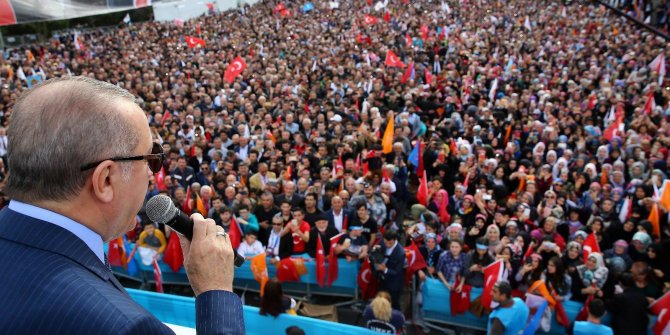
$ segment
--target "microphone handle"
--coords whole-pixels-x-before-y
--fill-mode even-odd
[[[177,215],[175,215],[173,219],[165,224],[177,232],[186,237],[190,241],[192,240],[193,232],[193,223],[189,217],[185,213],[178,209],[177,210]],[[244,263],[245,259],[237,253],[237,251],[233,249],[234,253],[234,266],[239,267]]]

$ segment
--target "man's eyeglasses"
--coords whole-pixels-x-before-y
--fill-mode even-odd
[[[110,158],[91,163],[81,166],[80,171],[85,171],[94,168],[103,162],[108,160],[115,161],[131,161],[146,160],[150,169],[153,173],[157,173],[161,170],[165,157],[162,146],[157,143],[153,143],[151,154],[127,157],[118,157]]]

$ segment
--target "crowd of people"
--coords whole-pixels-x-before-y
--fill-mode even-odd
[[[670,266],[662,260],[668,256],[668,210],[662,196],[670,162],[670,93],[664,68],[648,66],[654,59],[670,57],[666,41],[593,3],[520,0],[496,1],[342,1],[314,3],[266,1],[184,22],[145,22],[107,32],[84,32],[75,46],[72,36],[64,36],[45,44],[4,51],[0,64],[0,109],[3,126],[10,125],[13,102],[28,86],[16,73],[36,73],[48,78],[73,74],[93,77],[125,88],[141,100],[154,137],[167,155],[162,175],[151,181],[146,199],[160,192],[170,195],[178,206],[193,208],[201,200],[206,215],[228,230],[234,220],[244,233],[239,252],[246,258],[265,251],[273,264],[294,254],[315,254],[317,233],[325,239],[345,232],[335,252],[349,262],[364,261],[377,246],[383,246],[386,258],[397,245],[418,244],[428,266],[417,273],[418,279],[437,278],[450,290],[484,286],[482,269],[499,258],[505,261],[505,277],[517,293],[543,279],[555,299],[585,302],[592,295],[602,300],[615,315],[614,334],[643,333],[648,321],[616,304],[621,293],[620,276],[631,274],[634,282],[626,288],[646,298],[641,310],[664,293],[670,278]],[[222,78],[228,65],[239,55],[249,65],[231,84]],[[148,228],[141,242],[163,251],[166,237]],[[594,235],[600,251],[583,258],[584,241]],[[184,41],[188,35],[203,38],[205,45],[190,49]],[[393,133],[392,149],[381,144],[389,123]],[[387,53],[392,51],[404,65],[388,66]],[[426,201],[417,201],[425,173]],[[390,270],[379,266],[380,277]],[[7,150],[0,139],[0,154]],[[418,149],[420,161],[411,152]]]

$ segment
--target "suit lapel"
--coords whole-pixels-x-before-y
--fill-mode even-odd
[[[5,207],[0,213],[0,238],[2,238],[43,250],[61,255],[79,264],[87,269],[103,280],[111,282],[117,289],[127,294],[125,290],[107,267],[81,239],[67,230],[51,223],[29,217],[11,210]]]

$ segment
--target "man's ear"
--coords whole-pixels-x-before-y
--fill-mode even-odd
[[[99,201],[104,203],[108,203],[112,201],[114,197],[113,180],[114,174],[120,172],[117,166],[111,161],[104,161],[95,168],[91,176],[91,180],[93,196]]]

